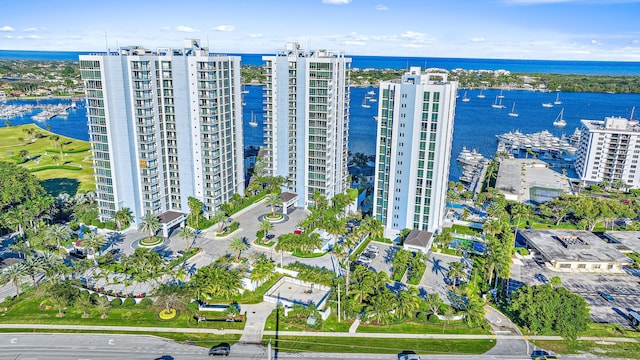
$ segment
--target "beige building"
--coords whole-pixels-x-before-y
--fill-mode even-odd
[[[546,262],[548,268],[555,271],[566,272],[586,272],[623,273],[622,267],[631,264],[632,260],[618,250],[616,244],[609,243],[589,231],[575,230],[522,230],[517,233],[526,240],[526,246],[531,249]]]

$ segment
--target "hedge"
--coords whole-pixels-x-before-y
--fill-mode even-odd
[[[45,170],[56,169],[60,169],[78,171],[83,169],[81,167],[66,165],[47,165],[45,166],[34,168],[32,168],[27,171],[32,172],[36,172]]]
[[[86,152],[90,151],[90,148],[84,148],[80,149],[76,149],[64,150],[61,152],[64,154],[71,154],[75,153]],[[59,154],[61,150],[57,149],[46,149],[45,151],[48,153],[55,153]]]

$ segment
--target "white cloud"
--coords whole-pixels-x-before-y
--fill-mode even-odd
[[[362,41],[358,41],[346,40],[341,42],[342,45],[357,46],[364,46],[368,43]]]
[[[247,35],[251,38],[262,38],[263,36],[263,34],[259,33],[254,33]]]
[[[33,35],[21,36],[23,35],[15,37],[18,39],[27,39],[31,40],[42,39],[42,37],[37,35]]]
[[[402,44],[401,46],[405,48],[423,48],[423,45],[412,43],[410,44]]]
[[[235,26],[231,25],[218,25],[220,26],[213,27],[212,30],[224,32],[230,32],[235,30],[236,29]]]
[[[40,30],[39,28],[35,27],[29,27],[22,30],[25,32],[35,32]]]
[[[192,28],[192,27],[180,25],[175,27],[175,30],[181,32],[186,32],[190,33],[192,32],[196,32],[200,31],[200,30]]]
[[[594,39],[589,42],[593,45],[600,46],[604,44],[600,41]]]
[[[376,7],[376,10],[381,11],[387,11],[389,8],[386,6],[382,4],[378,4]]]
[[[15,29],[9,26],[2,26],[4,27],[0,27],[0,31],[3,32],[10,32],[15,31]]]
[[[399,35],[399,38],[408,40],[417,43],[422,43],[427,42],[432,40],[424,33],[412,31],[405,31],[405,32]]]
[[[474,37],[476,38],[471,38],[470,41],[473,42],[485,42],[486,40],[485,38],[481,37]]]
[[[13,36],[11,35],[5,35],[4,38],[9,39],[13,39]]]
[[[323,0],[321,1],[325,4],[340,5],[350,4],[351,0]]]
[[[167,31],[171,30],[171,28],[167,26],[163,26],[161,29],[161,31]]]

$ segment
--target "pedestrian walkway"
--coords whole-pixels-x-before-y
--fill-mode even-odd
[[[352,334],[356,333],[358,327],[360,323],[360,319],[358,317],[352,324],[349,329],[349,333]]]
[[[241,305],[242,311],[245,311],[246,317],[246,321],[243,334],[239,341],[240,343],[255,344],[261,344],[266,320],[275,308],[276,304],[264,302],[257,304],[245,305]]]
[[[484,354],[488,355],[518,355],[529,356],[531,347],[515,324],[514,324],[503,314],[496,309],[488,305],[485,305],[486,314],[485,317],[492,328],[494,335],[495,333],[496,345]]]

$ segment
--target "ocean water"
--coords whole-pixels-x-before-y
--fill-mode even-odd
[[[449,70],[459,68],[477,70],[506,70],[514,72],[573,74],[626,75],[640,75],[640,63],[636,62],[604,61],[576,61],[542,60],[490,59],[456,58],[414,57],[369,56],[353,55],[346,55],[352,58],[352,68],[400,69],[406,69],[410,66],[419,66],[425,68],[441,68]],[[90,52],[43,51],[7,50],[0,50],[0,59],[37,60],[56,60],[77,61],[79,55],[92,53]],[[230,54],[241,56],[243,64],[252,65],[263,65],[262,56],[271,54]]]
[[[581,119],[600,120],[607,116],[629,117],[634,106],[638,109],[638,115],[633,118],[640,118],[640,94],[572,93],[564,92],[559,95],[563,104],[544,109],[540,104],[554,101],[556,94],[514,90],[503,92],[505,109],[495,109],[491,107],[499,90],[484,90],[485,99],[477,98],[479,90],[467,90],[468,102],[457,101],[453,140],[450,179],[457,180],[462,173],[455,159],[464,146],[476,150],[490,158],[496,150],[497,144],[495,135],[516,130],[526,133],[532,133],[547,130],[559,137],[565,134],[570,136],[579,125]],[[512,71],[600,74],[617,74],[640,75],[640,64],[628,62],[590,62],[466,59],[416,58],[353,56],[353,67],[394,68],[404,68],[407,64],[424,66],[425,60],[428,67],[480,69],[504,69]],[[351,96],[349,150],[372,155],[375,151],[376,129],[377,124],[373,117],[377,114],[376,102],[369,108],[362,108],[361,104],[366,92],[374,88],[351,88]],[[262,86],[245,86],[248,93],[244,94],[243,125],[245,146],[263,146]],[[88,130],[85,109],[80,108],[71,111],[67,119],[57,117],[39,124],[43,129],[50,125],[51,131],[77,139],[88,140]],[[48,52],[0,50],[0,58],[63,60],[76,60],[79,52]],[[259,65],[262,61],[260,54],[241,54],[244,63]],[[552,127],[553,122],[563,107],[567,126],[563,128]],[[34,123],[31,117],[35,112],[9,120],[12,124]],[[520,116],[516,118],[507,116],[514,102]],[[71,102],[52,99],[39,101],[53,104]],[[259,126],[252,127],[248,124],[254,116]],[[21,103],[37,103],[34,99],[21,101]],[[3,119],[0,126],[4,126]]]

